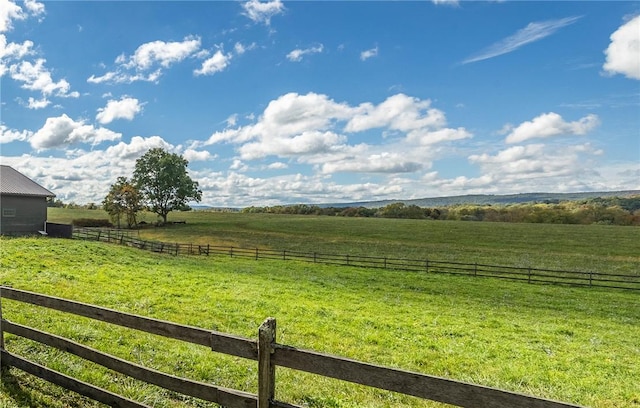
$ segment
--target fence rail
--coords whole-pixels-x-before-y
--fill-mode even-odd
[[[127,376],[182,394],[212,402],[231,408],[300,408],[299,406],[275,400],[276,366],[284,367],[390,391],[463,407],[487,407],[560,408],[579,407],[570,404],[424,374],[394,369],[283,345],[276,342],[276,319],[269,318],[259,327],[257,341],[226,334],[125,313],[82,303],[16,289],[0,286],[0,365],[12,366],[105,404],[122,407],[147,407],[145,405],[39,365],[6,350],[4,346],[4,333],[10,333],[75,355]],[[258,361],[258,394],[220,387],[167,374],[135,364],[58,336],[12,322],[2,317],[2,299],[9,299],[90,318],[129,328],[206,346],[216,352]]]
[[[294,251],[209,245],[158,242],[144,240],[131,236],[130,231],[106,229],[74,228],[73,237],[77,239],[93,240],[129,246],[150,251],[175,255],[223,255],[233,257],[255,259],[291,260],[345,266],[421,272],[427,272],[522,281],[530,283],[601,287],[634,290],[640,290],[640,272],[635,275],[615,274],[595,272],[493,265],[474,263],[475,264],[425,259],[410,259],[342,254],[311,253]]]

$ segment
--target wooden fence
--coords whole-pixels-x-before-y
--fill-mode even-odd
[[[532,283],[615,288],[620,289],[640,290],[640,274],[632,275],[536,268],[532,268],[492,265],[477,263],[472,264],[448,261],[440,261],[425,259],[408,259],[342,254],[309,253],[286,250],[278,250],[224,246],[154,242],[132,237],[128,231],[109,229],[93,229],[83,228],[74,230],[73,238],[99,241],[131,246],[136,248],[175,255],[222,255],[241,258],[291,260],[347,266],[422,272],[441,273],[479,277],[487,277],[527,282]]]
[[[497,407],[546,408],[579,407],[575,405],[413,372],[398,370],[279,344],[276,341],[276,320],[270,317],[259,327],[257,341],[226,334],[125,313],[114,310],[12,288],[0,286],[0,365],[14,367],[80,394],[111,406],[122,407],[147,407],[143,404],[66,375],[30,361],[5,349],[4,332],[35,341],[75,355],[127,376],[185,395],[216,403],[231,408],[294,408],[299,406],[275,400],[276,366],[287,367],[292,369],[431,400],[463,407]],[[10,321],[2,317],[2,299],[9,299],[90,318],[129,328],[207,347],[216,352],[258,361],[258,387],[256,394],[220,387],[167,374],[121,359],[61,337]]]

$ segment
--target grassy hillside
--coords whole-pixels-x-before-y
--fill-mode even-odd
[[[499,281],[272,261],[257,261],[211,257],[172,257],[94,242],[47,239],[5,239],[0,239],[0,283],[148,316],[255,338],[259,324],[269,315],[278,318],[278,341],[282,343],[381,364],[597,407],[640,407],[640,348],[640,303],[636,292],[531,285]],[[4,301],[3,312],[5,318],[67,336],[96,348],[166,372],[255,393],[256,364],[220,356],[200,347],[187,345],[79,319],[72,322],[66,315]],[[436,404],[278,368],[278,399],[315,407],[430,407]],[[8,335],[6,349],[27,355],[54,368],[161,408],[187,406],[175,396],[121,377],[68,356]],[[0,405],[7,408],[88,406],[92,404],[12,369],[2,378]],[[193,406],[207,406],[193,400]]]
[[[262,248],[345,254],[385,256],[402,258],[452,261],[524,267],[532,267],[640,275],[640,228],[599,225],[528,224],[360,218],[290,215],[226,213],[197,211],[170,213],[169,220],[183,220],[188,222],[164,228],[151,227],[134,232],[144,239],[171,242],[228,245],[249,248]],[[105,213],[99,210],[76,210],[49,208],[50,221],[69,222],[75,218],[107,218]],[[153,214],[144,214],[141,219],[151,223],[156,219]]]

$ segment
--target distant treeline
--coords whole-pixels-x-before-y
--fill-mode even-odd
[[[596,198],[579,201],[561,201],[551,200],[539,203],[500,205],[458,205],[435,208],[426,208],[415,205],[406,205],[401,202],[393,203],[379,208],[357,207],[324,207],[303,204],[244,208],[241,212],[250,213],[258,213],[365,217],[446,220],[505,222],[573,224],[639,225],[640,225],[640,195],[629,197],[616,197]]]

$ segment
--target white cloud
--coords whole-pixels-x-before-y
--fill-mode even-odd
[[[244,144],[239,149],[242,158],[248,160],[256,159],[273,155],[281,157],[293,156],[298,157],[305,155],[314,155],[331,151],[334,146],[341,144],[346,141],[345,137],[332,132],[306,131],[294,136],[281,136],[268,134],[264,134],[258,141]]]
[[[28,40],[22,43],[8,43],[5,35],[0,33],[0,66],[5,66],[3,71],[7,69],[6,64],[10,61],[15,60],[19,60],[26,56],[34,53],[33,48],[34,44],[32,41]]]
[[[459,0],[431,0],[433,4],[440,5],[458,6],[459,4]]]
[[[140,81],[153,82],[157,82],[161,76],[163,70],[188,58],[193,57],[200,56],[201,41],[199,37],[189,36],[180,41],[168,42],[157,40],[140,45],[136,50],[133,55],[129,56],[122,54],[116,58],[115,63],[118,65],[114,71],[110,71],[101,76],[91,75],[86,81],[90,83],[130,83]]]
[[[239,42],[236,42],[234,46],[234,50],[237,55],[241,55],[245,53],[246,51],[255,49],[257,45],[256,45],[255,41],[248,45],[245,45]]]
[[[194,75],[211,75],[215,73],[223,71],[229,64],[232,57],[230,53],[225,55],[220,49],[214,55],[203,62],[201,68],[194,71]]]
[[[574,23],[579,20],[582,16],[574,16],[561,19],[529,23],[525,28],[521,29],[514,34],[495,43],[476,55],[465,59],[461,64],[467,64],[492,58],[512,52],[525,45],[542,39],[553,34],[560,29]]]
[[[270,25],[270,21],[273,16],[284,13],[285,9],[283,3],[279,0],[268,1],[264,2],[257,0],[249,0],[241,6],[244,10],[243,14],[256,23],[263,23],[266,25]]]
[[[266,166],[267,169],[272,170],[277,170],[286,169],[289,167],[286,163],[280,162],[273,162]]]
[[[444,113],[438,109],[430,108],[431,104],[431,100],[422,100],[402,94],[397,94],[387,98],[384,102],[376,106],[369,103],[362,104],[345,126],[345,132],[360,132],[375,128],[379,128],[388,127],[389,129],[407,132],[412,130],[423,129],[437,129],[445,125],[446,121]]]
[[[364,51],[363,50],[360,54],[360,58],[363,62],[364,61],[370,58],[374,57],[378,55],[378,46],[375,47]]]
[[[104,108],[99,108],[96,118],[100,124],[107,124],[117,119],[125,119],[131,121],[136,115],[142,111],[144,103],[141,104],[138,99],[129,97],[123,97],[119,100],[109,100]]]
[[[31,0],[25,0],[24,5],[27,12],[14,2],[9,0],[0,0],[0,33],[12,30],[14,20],[24,20],[30,16],[38,16],[44,13],[44,4]]]
[[[539,138],[546,138],[554,136],[567,135],[584,135],[594,129],[599,123],[599,118],[594,114],[590,114],[574,122],[566,122],[558,113],[550,112],[541,115],[530,121],[527,121],[512,129],[506,138],[506,143],[519,143],[530,139]]]
[[[41,109],[47,107],[51,102],[45,97],[42,98],[38,100],[32,97],[29,97],[28,100],[28,105],[27,105],[29,109]]]
[[[237,150],[242,160],[258,160],[269,156],[283,157],[311,165],[320,173],[327,174],[334,172],[367,173],[413,173],[429,167],[435,150],[433,146],[437,144],[471,137],[471,133],[463,128],[447,128],[445,114],[441,111],[431,107],[431,101],[414,98],[401,94],[391,96],[379,104],[365,103],[355,106],[335,102],[325,95],[312,93],[304,95],[289,93],[271,101],[255,123],[237,128],[229,128],[215,133],[206,141],[193,143],[191,149],[217,143],[232,143],[238,145]],[[371,145],[364,143],[352,145],[348,143],[348,135],[371,131],[384,134],[391,133],[389,145]]]
[[[54,95],[60,97],[71,97],[75,98],[79,97],[79,92],[70,92],[71,85],[64,79],[54,82],[50,73],[44,66],[46,60],[41,58],[36,60],[35,64],[28,61],[23,61],[19,64],[12,65],[9,70],[12,79],[23,82],[22,88],[41,92],[43,96],[47,96]]]
[[[410,160],[403,154],[383,152],[385,153],[374,154],[351,161],[338,161],[326,163],[322,166],[322,172],[327,173],[347,172],[362,173],[412,173],[423,169],[426,166],[422,163]]]
[[[192,149],[186,149],[182,155],[188,162],[205,161],[210,160],[212,157],[211,153],[207,151],[199,151]]]
[[[605,51],[606,57],[606,61],[603,67],[606,72],[612,75],[617,74],[622,74],[631,79],[640,79],[640,15],[631,19],[616,30],[610,37],[611,43]]]
[[[600,155],[601,151],[593,148],[590,144],[583,144],[559,148],[555,145],[533,144],[524,146],[514,146],[503,150],[494,155],[487,154],[473,155],[469,156],[469,163],[480,165],[484,177],[491,180],[494,185],[502,189],[509,188],[527,191],[544,191],[540,186],[536,188],[536,183],[545,182],[556,186],[574,179],[585,179],[585,176],[593,174],[593,162],[592,157]],[[557,192],[557,187],[552,190]]]
[[[197,37],[187,37],[182,41],[167,42],[161,41],[155,41],[143,44],[137,48],[134,54],[127,59],[126,57],[120,56],[117,61],[123,62],[125,68],[134,68],[140,70],[148,70],[153,66],[158,64],[166,68],[189,57],[200,49],[201,40]]]
[[[33,132],[26,130],[20,131],[14,130],[7,128],[4,124],[0,124],[0,144],[10,143],[14,141],[26,141],[32,136]]]
[[[460,127],[456,129],[450,128],[445,128],[432,131],[423,129],[414,130],[408,133],[407,138],[408,141],[414,142],[424,146],[432,145],[445,142],[466,139],[472,137],[472,134],[464,128]]]
[[[122,135],[105,128],[95,128],[91,125],[87,125],[82,121],[75,121],[64,114],[61,116],[48,118],[43,127],[33,134],[29,139],[31,146],[36,149],[41,150],[52,148],[67,146],[76,143],[85,143],[96,144],[101,142],[119,140]]]
[[[301,61],[303,56],[316,53],[321,53],[324,48],[322,44],[321,44],[305,49],[295,49],[286,55],[288,60],[293,62],[297,62]]]
[[[118,160],[135,159],[141,156],[149,150],[153,148],[161,148],[170,151],[174,151],[174,146],[168,143],[162,138],[159,136],[144,137],[138,136],[134,136],[129,143],[121,142],[116,145],[108,147],[105,152],[107,156],[112,157]]]

